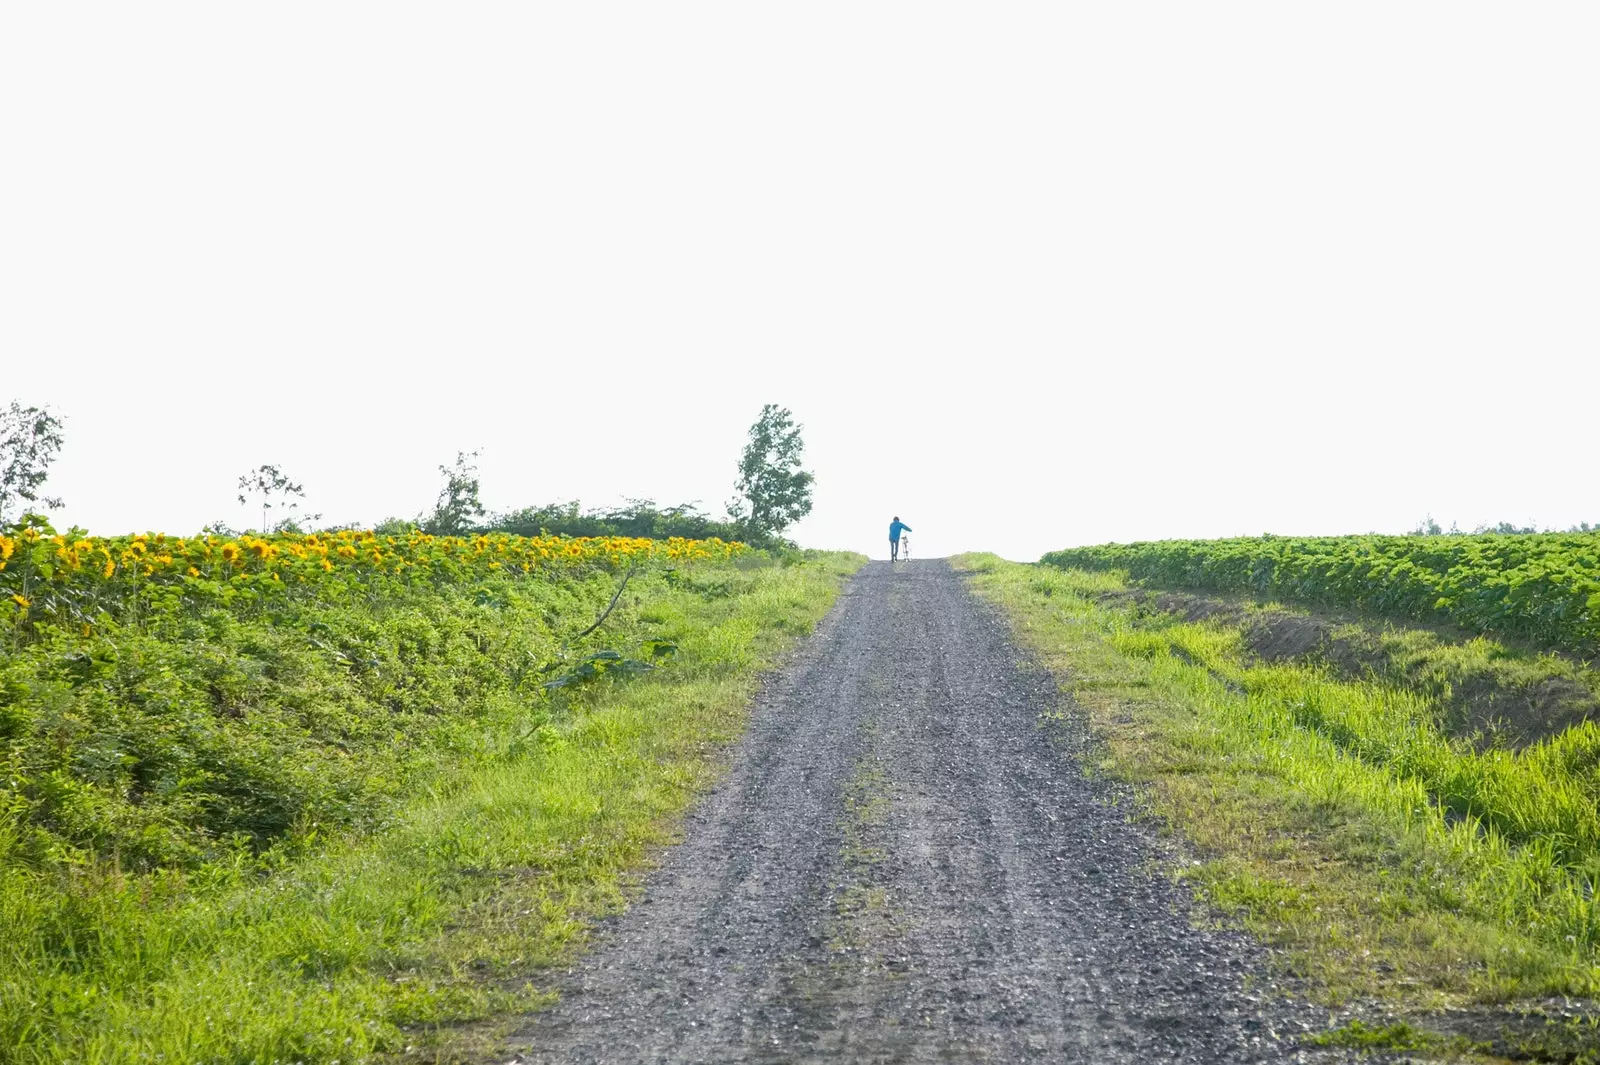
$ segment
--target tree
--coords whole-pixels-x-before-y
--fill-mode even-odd
[[[1444,530],[1434,518],[1430,512],[1409,535],[1416,536],[1438,536],[1444,534]]]
[[[476,463],[481,451],[469,453],[459,452],[453,468],[440,466],[439,470],[447,480],[441,491],[433,514],[422,522],[422,527],[427,533],[438,535],[455,535],[469,530],[487,514],[479,498],[480,483]]]
[[[739,465],[738,496],[728,504],[729,516],[747,530],[751,538],[759,540],[779,534],[788,526],[811,511],[813,474],[800,468],[804,446],[801,433],[803,427],[795,424],[791,411],[768,403],[749,431],[749,438]]]
[[[377,523],[371,530],[376,534],[382,536],[406,536],[415,531],[420,527],[417,520],[390,516]]]
[[[262,510],[261,534],[265,534],[292,526],[292,512],[298,510],[305,496],[302,486],[292,482],[276,465],[264,464],[240,477],[238,483],[240,505],[247,505],[250,497],[259,499]],[[282,518],[273,527],[268,524],[268,512],[275,508],[282,512]],[[307,515],[313,520],[320,515]]]
[[[16,502],[39,503],[46,507],[60,507],[61,499],[39,495],[39,489],[48,477],[48,469],[63,444],[62,423],[47,407],[23,407],[13,399],[6,410],[0,411],[0,522],[4,519],[9,508]]]

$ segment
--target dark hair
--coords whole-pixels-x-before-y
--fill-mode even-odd
[[[892,518],[892,520],[897,522],[900,520],[897,515]]]

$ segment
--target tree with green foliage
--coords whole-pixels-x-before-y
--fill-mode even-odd
[[[372,531],[379,536],[406,536],[420,528],[419,520],[389,516],[373,526]]]
[[[813,474],[801,468],[803,450],[802,427],[794,422],[792,412],[775,404],[766,404],[749,431],[749,438],[739,465],[738,496],[728,504],[728,516],[746,530],[751,539],[758,541],[777,536],[791,524],[808,514],[812,508]]]
[[[472,530],[487,513],[479,498],[480,482],[476,461],[482,452],[476,450],[470,453],[459,452],[454,467],[439,466],[439,470],[445,478],[434,512],[421,523],[423,530],[435,535],[457,535]]]
[[[261,534],[267,534],[276,531],[293,531],[293,512],[298,510],[305,497],[303,486],[291,481],[280,468],[272,464],[264,464],[241,476],[238,481],[238,501],[241,506],[247,505],[252,498],[259,500],[262,510]],[[275,524],[269,524],[268,513],[275,508],[281,512],[281,519]],[[321,515],[306,515],[312,521]]]
[[[1447,531],[1429,513],[1410,534],[1414,536],[1476,536],[1488,534],[1503,535],[1541,535],[1536,522],[1530,520],[1526,526],[1504,521],[1494,524],[1479,524],[1469,532],[1461,529],[1454,521]],[[1573,533],[1584,533],[1595,531],[1600,527],[1582,521],[1569,527],[1564,532]],[[1550,527],[1547,532],[1562,531]]]
[[[47,478],[49,467],[63,445],[62,422],[46,407],[23,407],[14,399],[5,410],[0,410],[0,521],[4,520],[9,509],[18,502],[35,503],[48,507],[59,507],[63,502],[59,499],[40,495],[39,490]]]
[[[1409,534],[1413,536],[1433,536],[1444,535],[1445,531],[1430,512]]]

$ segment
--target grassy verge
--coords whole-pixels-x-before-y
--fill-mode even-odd
[[[380,1055],[448,1061],[484,1052],[497,1041],[499,1020],[538,1004],[537,972],[581,946],[589,919],[622,903],[627,882],[672,835],[674,818],[717,772],[717,750],[737,734],[759,674],[820,619],[859,558],[832,554],[781,567],[756,560],[657,574],[636,581],[629,602],[606,622],[609,639],[626,646],[647,638],[677,646],[669,666],[642,676],[615,675],[546,695],[497,690],[491,706],[472,719],[475,738],[406,777],[404,792],[376,822],[361,820],[322,837],[314,825],[297,824],[293,847],[209,857],[198,865],[128,873],[106,857],[59,867],[16,862],[0,868],[0,923],[9,933],[0,950],[0,1062],[361,1062]]]
[[[1264,662],[1290,661],[1323,667],[1342,679],[1369,680],[1422,695],[1437,712],[1435,724],[1446,733],[1480,747],[1518,749],[1559,734],[1587,720],[1600,719],[1600,668],[1557,652],[1442,626],[1348,612],[1313,611],[1249,593],[1138,588],[1111,594],[1144,614],[1176,614],[1188,621],[1212,620],[1240,632],[1246,652]]]
[[[1140,610],[1119,575],[1007,563],[991,556],[968,556],[957,563],[972,573],[975,590],[1006,610],[1020,641],[1056,672],[1104,742],[1104,769],[1141,784],[1154,812],[1188,840],[1199,860],[1182,873],[1200,893],[1282,951],[1283,960],[1329,1000],[1377,995],[1410,1010],[1595,993],[1600,983],[1600,924],[1592,889],[1600,855],[1600,819],[1596,813],[1596,732],[1586,725],[1519,750],[1483,749],[1440,731],[1437,701],[1378,676],[1340,677],[1324,663],[1264,662],[1246,651],[1240,625]]]

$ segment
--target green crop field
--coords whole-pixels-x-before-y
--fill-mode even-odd
[[[1262,537],[1203,541],[1180,540],[1074,548],[1047,554],[1042,561],[1058,567],[1118,571],[1156,586],[1233,590],[1451,623],[1471,631],[1517,637],[1591,657],[1600,655],[1600,533],[1439,536]]]
[[[531,978],[581,945],[589,919],[619,904],[624,880],[672,833],[673,817],[715,774],[715,746],[736,736],[757,674],[824,614],[856,556],[757,552],[715,541],[352,533],[225,537],[61,535],[36,521],[0,530],[0,1005],[0,1062],[363,1061],[377,1054],[468,1053],[496,1022],[541,1000]]]

